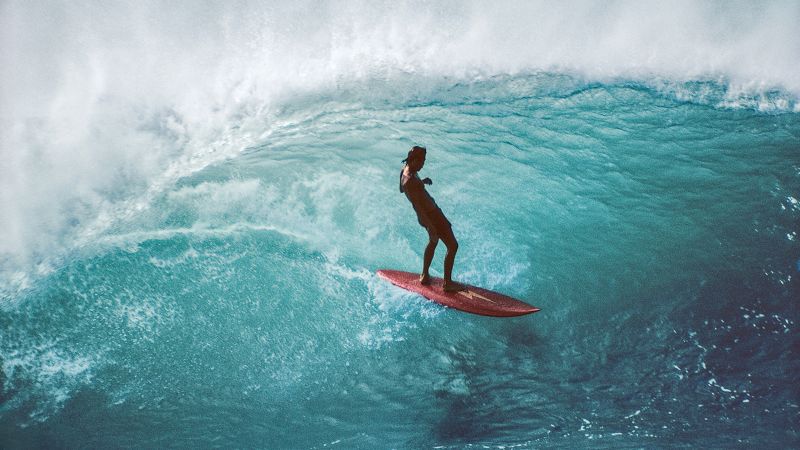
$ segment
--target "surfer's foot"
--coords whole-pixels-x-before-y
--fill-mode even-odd
[[[460,284],[450,281],[445,281],[443,285],[443,291],[448,292],[455,292],[462,291],[466,290],[466,287]]]
[[[419,279],[420,284],[424,285],[428,285],[431,283],[430,278],[430,276],[426,274],[422,274]]]

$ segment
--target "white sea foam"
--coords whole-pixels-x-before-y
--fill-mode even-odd
[[[366,81],[390,82],[402,74],[434,79],[460,79],[541,71],[566,72],[596,80],[625,79],[714,80],[729,86],[731,92],[756,94],[778,90],[800,98],[800,38],[795,26],[800,20],[800,3],[793,1],[753,2],[543,2],[288,2],[267,5],[262,2],[2,2],[0,10],[0,297],[12,297],[27,286],[37,269],[47,271],[61,252],[96,238],[122,218],[133,217],[147,207],[152,196],[177,179],[237,153],[268,134],[276,106],[300,94],[325,91]],[[769,100],[762,110],[796,106],[797,101]],[[738,93],[728,103],[740,104]]]
[[[9,400],[11,405],[17,405],[28,400],[29,394],[37,394],[42,395],[47,400],[40,402],[30,414],[31,419],[39,421],[46,420],[50,412],[61,407],[69,399],[76,388],[91,382],[93,375],[93,368],[97,362],[95,357],[72,353],[60,348],[57,342],[48,342],[11,350],[2,363],[2,370],[12,383],[19,379],[26,379],[31,385],[31,389],[24,393],[13,397]]]

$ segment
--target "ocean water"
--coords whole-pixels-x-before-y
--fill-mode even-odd
[[[6,2],[0,4],[0,151],[0,448],[144,447],[347,448],[753,448],[790,448],[800,446],[800,284],[800,74],[799,2],[569,2],[454,2],[116,3]],[[505,293],[542,308],[540,313],[511,319],[481,317],[446,309],[376,278],[376,269],[419,270],[427,236],[396,184],[401,162],[411,145],[427,145],[429,190],[452,223],[460,244],[454,278]],[[440,277],[444,247],[439,246],[432,272]]]

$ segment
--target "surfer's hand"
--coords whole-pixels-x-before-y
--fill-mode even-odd
[[[432,181],[431,179],[426,177],[426,178],[423,179],[422,182],[427,185],[432,185]]]

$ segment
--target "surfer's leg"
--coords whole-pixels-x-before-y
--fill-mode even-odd
[[[437,246],[439,239],[438,235],[432,230],[432,227],[427,228],[429,236],[429,241],[426,247],[424,254],[423,269],[422,274],[419,281],[423,284],[430,284],[429,268],[432,262],[436,246]]]
[[[444,261],[444,288],[448,291],[459,290],[459,286],[452,281],[452,271],[456,254],[458,249],[458,243],[452,231],[452,228],[448,226],[442,234],[441,238],[447,248],[447,252]]]

